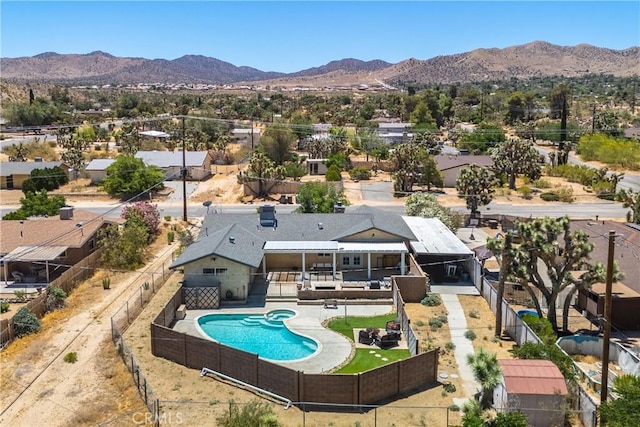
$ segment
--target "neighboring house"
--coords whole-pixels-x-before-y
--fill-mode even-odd
[[[0,220],[2,231],[0,235],[0,255],[2,259],[2,281],[13,280],[17,277],[26,278],[34,282],[47,283],[58,277],[70,266],[78,262],[96,250],[97,246],[96,235],[99,229],[108,224],[120,221],[111,219],[86,211],[75,210],[71,206],[60,209],[60,215],[55,217],[44,217],[25,220]]]
[[[231,130],[231,138],[232,142],[243,143],[247,143],[251,144],[256,145],[260,143],[261,132],[260,128],[247,128],[236,128]]]
[[[271,271],[300,271],[305,278],[306,273],[322,269],[330,277],[335,278],[338,272],[355,272],[367,279],[388,275],[404,275],[408,272],[410,247],[418,246],[439,219],[433,219],[404,217],[365,206],[361,206],[343,214],[283,214],[261,218],[257,215],[222,214],[205,216],[198,239],[177,258],[170,268],[184,267],[185,287],[219,287],[221,297],[246,299],[256,277],[264,281]],[[434,233],[447,235],[443,240],[458,239],[442,225]],[[438,239],[434,234],[430,240]]]
[[[150,131],[141,131],[138,133],[141,137],[149,139],[157,139],[159,140],[166,139],[170,136],[168,133],[160,131],[152,130],[148,130]]]
[[[612,285],[612,323],[615,328],[621,330],[640,330],[640,286],[640,225],[633,224],[593,220],[572,220],[570,226],[572,231],[581,230],[587,233],[594,248],[590,255],[590,262],[599,262],[606,266],[608,255],[608,234],[611,229],[616,233],[616,237],[614,249],[614,258],[625,277]],[[592,319],[602,317],[604,313],[604,306],[605,290],[603,284],[595,284],[589,289],[579,291],[576,308]]]
[[[115,162],[115,159],[94,159],[86,166],[85,171],[88,174],[92,184],[97,184],[103,182],[106,177],[106,170],[109,166]]]
[[[412,124],[403,122],[398,122],[396,123],[379,123],[377,132],[384,142],[388,144],[406,142],[410,141],[414,134],[410,132]]]
[[[457,178],[461,170],[473,164],[480,166],[492,167],[494,162],[491,156],[473,155],[458,155],[443,154],[435,156],[438,169],[443,174],[445,188],[451,188],[455,187]]]
[[[640,140],[640,128],[636,127],[631,127],[633,128],[628,128],[624,129],[624,135],[626,138]]]
[[[163,170],[168,180],[181,179],[181,172],[183,165],[183,155],[182,151],[138,151],[134,157],[142,159],[145,164],[157,166]],[[208,178],[211,174],[212,158],[208,151],[186,151],[185,156],[184,163],[187,169],[187,179],[192,180],[202,180]]]
[[[494,407],[499,411],[519,410],[525,414],[529,425],[535,427],[544,427],[564,424],[564,406],[568,391],[564,377],[556,365],[548,360],[535,360],[531,359],[519,360],[505,359],[498,362],[502,370],[502,378],[501,382],[494,391]]]
[[[70,169],[68,165],[60,161],[35,161],[33,162],[0,162],[0,189],[21,189],[23,182],[29,179],[33,170],[57,167],[62,168],[68,178]]]
[[[325,163],[326,159],[306,159],[307,168],[310,175],[325,175],[328,169]]]

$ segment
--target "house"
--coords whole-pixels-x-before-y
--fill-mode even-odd
[[[231,138],[232,142],[242,143],[246,144],[249,143],[255,145],[260,143],[261,132],[260,128],[236,128],[231,130]]]
[[[377,132],[384,142],[388,144],[397,143],[408,142],[413,137],[413,133],[410,132],[412,124],[403,122],[396,122],[392,123],[379,123]]]
[[[109,166],[115,162],[115,159],[93,159],[85,168],[85,172],[88,174],[92,184],[97,184],[102,182],[106,177],[106,170]]]
[[[23,182],[30,178],[32,170],[52,168],[57,166],[61,168],[69,178],[70,167],[61,161],[35,161],[33,162],[0,162],[0,189],[21,189]]]
[[[435,157],[438,170],[442,173],[444,182],[443,186],[447,188],[451,188],[455,187],[457,178],[461,170],[473,164],[480,166],[493,167],[493,160],[491,156],[475,155],[461,155],[441,154],[436,156]]]
[[[544,427],[564,424],[564,413],[563,408],[568,391],[564,377],[556,365],[548,360],[519,359],[515,360],[509,359],[497,360],[502,370],[502,378],[500,384],[494,389],[494,407],[499,411],[520,410],[526,415],[528,424],[535,427]]]
[[[0,235],[0,257],[2,257],[2,280],[6,281],[16,277],[27,277],[30,281],[48,283],[58,276],[70,266],[75,264],[96,250],[97,246],[96,237],[98,230],[107,225],[118,221],[86,211],[75,210],[71,207],[65,207],[60,210],[60,215],[55,217],[42,217],[25,220],[0,220],[2,231]]]
[[[423,222],[418,218],[408,223],[404,217],[366,206],[362,206],[341,214],[276,214],[274,210],[264,210],[262,219],[256,215],[221,214],[205,216],[198,239],[177,258],[170,268],[184,268],[184,287],[219,287],[221,296],[237,299],[246,299],[256,279],[265,281],[271,272],[285,271],[298,272],[306,279],[312,272],[322,271],[329,281],[345,275],[356,275],[366,280],[387,276],[408,274],[413,259],[409,248],[421,238],[415,235],[420,229],[426,233],[431,223]]]
[[[631,127],[633,128],[628,128],[624,129],[624,134],[625,138],[632,139],[640,140],[640,128],[638,127]]]
[[[184,153],[184,160],[182,151],[138,151],[134,157],[142,159],[145,164],[157,166],[163,170],[168,180],[181,179],[181,172],[183,165],[183,159],[187,170],[187,179],[192,180],[202,180],[208,178],[211,174],[212,158],[208,151],[188,151]]]
[[[150,131],[141,131],[138,133],[141,137],[151,139],[158,139],[156,140],[166,139],[170,136],[168,133],[160,131],[152,130],[148,130]]]
[[[640,226],[635,224],[596,220],[572,220],[570,224],[571,231],[581,230],[587,232],[590,241],[594,246],[590,256],[590,262],[599,262],[606,266],[608,255],[608,240],[607,236],[610,230],[614,231],[616,235],[614,250],[614,258],[625,277],[620,281],[612,284],[612,323],[615,328],[621,330],[640,330],[640,318],[637,314],[640,310],[640,255]],[[593,319],[601,317],[604,313],[605,286],[601,283],[595,283],[590,289],[580,290],[577,299],[576,307],[580,312],[584,312],[587,317]]]

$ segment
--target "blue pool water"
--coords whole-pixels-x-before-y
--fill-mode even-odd
[[[531,315],[538,317],[538,315],[537,311],[533,310],[528,310],[524,309],[522,310],[518,310],[516,313],[518,317],[521,317],[526,314]]]
[[[283,321],[297,315],[293,310],[280,309],[271,311],[265,314],[211,314],[202,316],[197,319],[197,323],[203,333],[222,344],[248,352],[257,354],[262,358],[271,360],[284,361],[300,359],[310,356],[318,350],[318,344],[312,339],[293,333],[285,325]]]

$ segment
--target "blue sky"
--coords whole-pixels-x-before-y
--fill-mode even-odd
[[[422,1],[400,2],[394,1],[242,2],[186,1],[116,1],[110,2],[76,1],[67,2],[49,1],[38,2],[1,0],[0,5],[0,57],[32,56],[43,52],[72,53],[82,54],[100,50],[117,56],[174,59],[187,54],[197,54],[218,58],[238,66],[245,65],[268,71],[292,72],[325,64],[330,61],[350,57],[366,60],[381,59],[394,63],[410,58],[427,59],[440,55],[460,53],[479,48],[500,48],[541,40],[561,45],[590,44],[601,47],[621,49],[640,45],[640,2],[636,0],[618,2],[598,1],[534,1],[471,1]]]

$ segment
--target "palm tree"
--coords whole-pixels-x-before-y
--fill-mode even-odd
[[[481,348],[475,355],[468,355],[467,360],[473,371],[474,377],[480,385],[482,389],[480,395],[480,406],[484,409],[489,408],[492,402],[492,397],[493,391],[499,384],[501,380],[502,371],[497,361],[497,357],[495,353],[491,354],[486,352]]]

